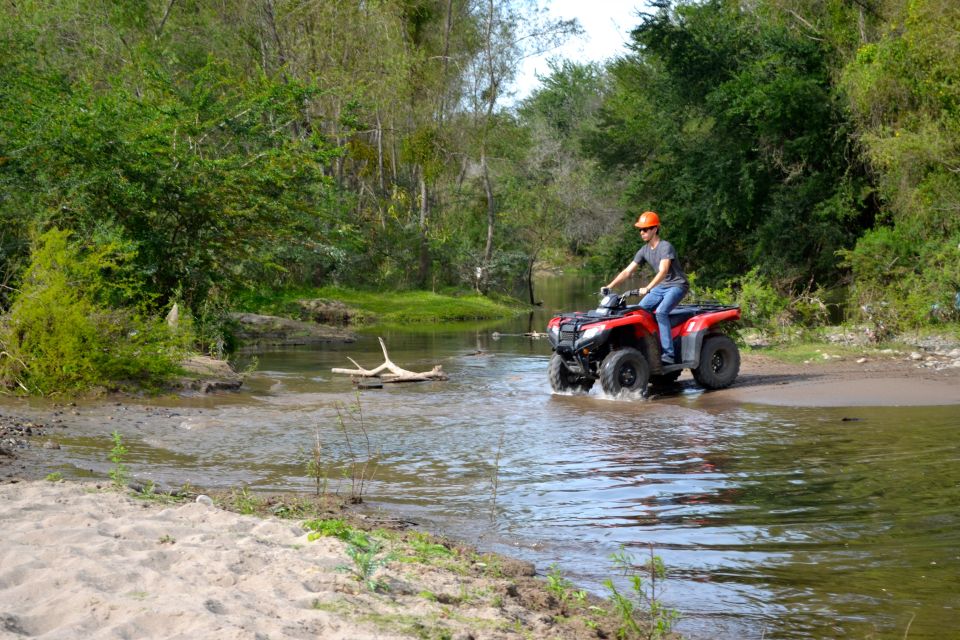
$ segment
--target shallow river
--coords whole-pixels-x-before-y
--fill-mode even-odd
[[[546,375],[549,344],[517,335],[532,328],[543,331],[550,310],[592,307],[595,297],[569,293],[594,287],[542,286],[546,310],[511,322],[422,333],[382,331],[393,361],[407,369],[426,370],[440,362],[451,378],[448,382],[390,385],[358,394],[373,458],[373,479],[363,487],[365,500],[431,529],[535,562],[541,571],[556,562],[569,577],[603,595],[603,580],[618,575],[609,557],[624,545],[640,562],[652,547],[668,568],[663,601],[683,615],[677,629],[690,638],[960,638],[960,411],[959,407],[809,409],[734,404],[695,389],[685,372],[683,392],[653,401],[611,401],[593,391],[588,397],[552,396]],[[70,428],[58,435],[64,475],[107,474],[110,430],[120,430],[129,446],[132,475],[174,485],[247,486],[252,490],[312,490],[305,466],[318,429],[322,443],[330,490],[351,491],[343,470],[352,457],[365,459],[368,446],[348,406],[358,398],[347,378],[330,374],[331,367],[351,367],[348,356],[371,368],[383,361],[375,335],[364,335],[355,344],[263,352],[244,392],[207,398],[148,400],[123,406],[82,405],[64,417]],[[339,423],[338,406],[351,439],[349,449]]]

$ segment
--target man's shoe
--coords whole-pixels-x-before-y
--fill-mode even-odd
[[[666,357],[662,357],[661,360],[661,365],[665,366],[669,366],[675,364],[675,363],[674,359]]]

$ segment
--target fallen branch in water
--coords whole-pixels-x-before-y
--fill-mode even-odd
[[[403,369],[394,364],[390,359],[385,345],[382,338],[378,338],[384,355],[385,362],[374,369],[370,370],[364,368],[351,358],[347,357],[358,369],[333,368],[331,373],[365,377],[376,377],[381,379],[384,383],[409,382],[435,380],[446,380],[447,376],[442,370],[442,365],[437,365],[429,372],[414,372]],[[390,373],[381,373],[388,370]]]

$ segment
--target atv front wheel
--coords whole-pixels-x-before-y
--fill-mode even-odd
[[[715,335],[705,337],[701,351],[699,366],[691,371],[698,384],[708,389],[720,389],[730,386],[738,375],[740,364],[740,356],[738,348],[732,339],[725,335]]]
[[[631,348],[624,348],[612,352],[604,360],[601,367],[600,376],[601,386],[606,394],[614,396],[624,392],[645,393],[649,378],[649,366],[647,360],[639,350]]]
[[[594,379],[587,379],[572,371],[568,368],[559,354],[554,353],[550,361],[548,368],[548,375],[552,389],[556,392],[588,393],[594,383]]]

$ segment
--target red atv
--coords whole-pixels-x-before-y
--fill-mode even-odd
[[[614,293],[604,296],[598,308],[592,311],[561,314],[548,322],[548,336],[554,352],[549,363],[549,380],[554,391],[587,393],[598,378],[604,393],[614,396],[626,392],[646,394],[648,384],[663,385],[676,381],[684,368],[689,368],[698,384],[708,389],[719,389],[731,385],[739,374],[740,356],[736,343],[722,331],[722,323],[739,320],[740,307],[717,304],[680,304],[670,314],[674,350],[680,362],[672,365],[661,365],[658,325],[655,316],[636,305],[626,305],[626,298],[640,295],[636,289],[620,295]]]

